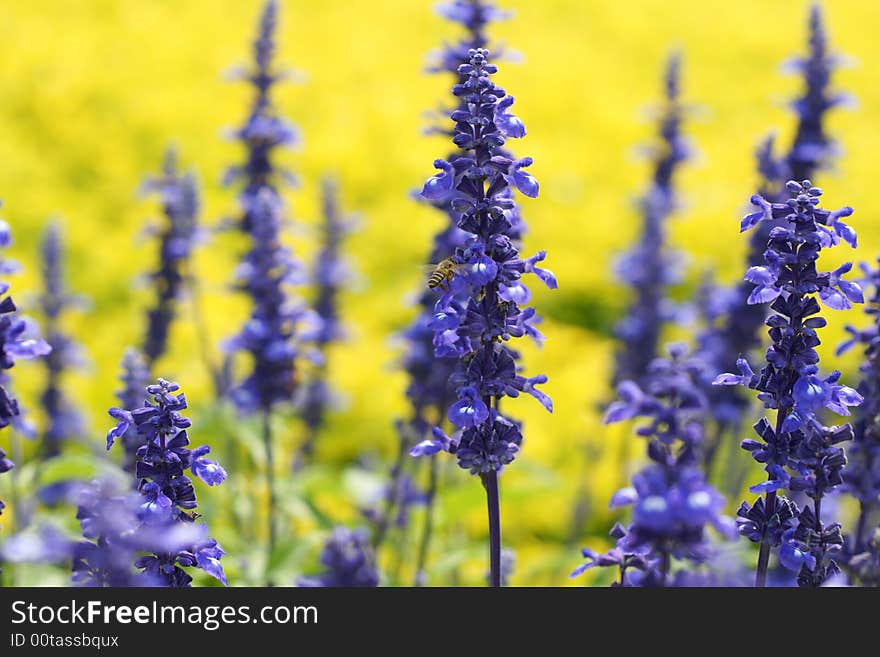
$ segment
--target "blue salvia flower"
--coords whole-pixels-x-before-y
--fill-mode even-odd
[[[824,525],[821,521],[821,501],[828,492],[842,483],[842,470],[846,460],[839,443],[853,438],[851,425],[827,427],[822,425],[817,415],[825,407],[841,415],[849,415],[848,407],[860,404],[863,398],[855,390],[839,384],[839,371],[823,379],[818,375],[817,330],[827,323],[820,315],[820,300],[827,308],[846,309],[864,300],[860,285],[842,278],[852,267],[847,263],[831,272],[819,272],[815,266],[821,250],[844,242],[856,246],[856,232],[842,220],[852,214],[852,207],[831,211],[819,208],[820,190],[807,181],[786,183],[791,197],[786,203],[772,203],[757,195],[751,198],[758,210],[742,219],[741,231],[749,230],[762,222],[776,222],[764,255],[764,265],[750,267],[745,277],[754,287],[748,298],[750,304],[769,303],[773,313],[766,321],[772,343],[765,354],[767,363],[757,375],[744,357],[738,360],[739,374],[721,374],[715,381],[715,385],[743,385],[756,390],[766,409],[776,409],[775,425],[763,417],[754,427],[761,440],[744,439],[742,446],[764,467],[769,479],[749,489],[765,496],[761,510],[744,502],[739,512],[742,533],[761,544],[756,580],[757,585],[764,586],[770,549],[778,546],[781,564],[799,571],[798,582],[804,585],[819,585],[838,570],[831,554],[839,548],[840,529],[838,524]],[[802,491],[814,501],[814,507],[799,511],[796,524],[791,516],[794,505],[777,492],[783,489]]]
[[[240,411],[247,414],[258,413],[262,416],[263,436],[269,494],[269,551],[274,550],[277,500],[274,489],[274,459],[271,414],[277,405],[292,401],[297,385],[296,359],[302,354],[303,344],[308,342],[321,324],[316,315],[291,295],[290,287],[301,282],[303,274],[301,267],[281,241],[284,204],[277,190],[278,185],[292,176],[273,162],[276,149],[296,143],[296,134],[293,128],[278,115],[271,102],[270,91],[281,76],[275,71],[272,60],[275,52],[275,30],[277,26],[277,2],[269,0],[262,14],[254,47],[254,65],[250,70],[240,71],[240,77],[251,83],[255,93],[249,116],[235,134],[246,150],[246,163],[228,170],[227,182],[241,181],[242,187],[238,197],[241,215],[236,225],[250,238],[250,245],[237,270],[238,288],[251,299],[251,314],[243,329],[224,345],[231,356],[242,352],[250,356],[250,370],[243,380],[232,386],[230,395]]]
[[[326,350],[329,345],[344,338],[345,330],[339,317],[338,296],[341,289],[350,282],[352,275],[350,267],[340,253],[343,240],[353,229],[354,222],[342,214],[339,208],[338,188],[330,178],[323,180],[322,191],[322,224],[321,247],[312,266],[311,281],[316,288],[312,309],[320,321],[312,341],[316,349],[321,355],[320,364],[310,379],[302,388],[302,396],[299,402],[300,412],[309,432],[298,454],[298,463],[311,456],[318,433],[323,424],[327,408],[333,404],[332,391],[327,381]]]
[[[688,157],[690,149],[681,129],[685,108],[681,100],[680,80],[681,58],[676,53],[669,58],[664,79],[664,102],[661,108],[658,124],[658,143],[652,150],[652,181],[647,193],[640,199],[639,206],[642,217],[641,237],[631,250],[620,258],[616,267],[617,275],[632,288],[634,295],[628,311],[616,328],[615,333],[620,343],[617,353],[613,380],[615,384],[625,380],[640,381],[646,375],[648,367],[657,354],[662,327],[672,316],[672,307],[666,293],[667,287],[678,280],[679,273],[675,264],[681,260],[679,255],[671,251],[666,243],[667,220],[676,207],[674,177],[679,167]]]
[[[66,370],[82,366],[84,359],[81,346],[62,330],[60,323],[65,312],[80,302],[66,290],[63,263],[63,245],[60,226],[54,222],[48,225],[41,244],[43,291],[39,299],[47,340],[53,349],[45,358],[47,381],[40,400],[47,418],[47,427],[43,436],[42,453],[49,458],[60,453],[62,443],[66,438],[84,436],[86,432],[82,415],[74,403],[63,391],[62,382]]]
[[[628,528],[617,527],[611,532],[618,544],[609,552],[601,555],[589,549],[583,552],[586,562],[572,573],[574,577],[594,566],[616,566],[622,576],[617,585],[667,586],[672,582],[672,559],[685,559],[696,565],[704,564],[712,553],[706,529],[711,526],[724,535],[730,534],[733,528],[730,520],[722,515],[725,500],[706,480],[699,466],[699,454],[703,439],[709,403],[698,380],[705,365],[688,355],[684,345],[671,345],[668,358],[654,359],[642,386],[632,381],[622,381],[618,388],[619,399],[608,407],[604,421],[609,424],[643,417],[648,422],[637,429],[637,434],[648,439],[647,454],[650,462],[633,476],[632,485],[616,492],[611,501],[611,507],[632,506],[632,522]]]
[[[301,587],[375,587],[379,585],[380,577],[372,548],[370,547],[368,533],[362,530],[350,530],[345,527],[336,527],[326,542],[321,555],[321,563],[324,568],[323,572],[317,576],[300,578],[297,584]]]
[[[130,347],[124,353],[121,365],[122,370],[119,377],[122,387],[116,394],[122,409],[134,409],[143,405],[145,398],[145,391],[151,380],[151,375],[145,359],[136,348]],[[140,445],[140,441],[136,427],[130,425],[123,434],[116,437],[120,440],[125,450],[124,463],[124,469],[134,475],[137,461],[137,451]]]
[[[145,191],[158,194],[161,199],[165,221],[163,226],[158,229],[159,254],[157,267],[149,276],[156,293],[155,301],[147,316],[147,328],[143,343],[142,351],[150,368],[167,350],[170,328],[177,312],[177,304],[186,283],[188,262],[191,256],[198,233],[199,195],[194,175],[178,173],[177,154],[173,149],[168,149],[164,159],[162,175],[147,180],[143,187]]]
[[[497,471],[514,460],[522,439],[520,425],[500,414],[497,402],[503,397],[517,397],[522,391],[536,398],[550,411],[553,402],[536,387],[548,379],[543,375],[527,378],[519,374],[514,351],[506,344],[510,339],[529,335],[537,340],[542,337],[533,324],[537,319],[534,309],[523,307],[531,293],[521,281],[523,274],[534,273],[551,289],[557,286],[553,274],[537,265],[547,256],[543,251],[530,258],[521,258],[515,241],[505,232],[512,226],[504,210],[512,208],[511,188],[533,198],[538,194],[538,181],[525,170],[532,162],[531,158],[512,160],[499,152],[510,135],[508,117],[511,104],[505,92],[490,79],[498,68],[489,62],[487,50],[473,49],[470,62],[459,67],[459,73],[468,79],[454,86],[454,94],[469,103],[467,109],[458,109],[450,115],[455,124],[454,144],[468,153],[451,161],[435,160],[438,173],[426,182],[421,195],[433,200],[449,199],[458,216],[457,226],[470,235],[464,247],[457,249],[451,261],[455,270],[436,305],[433,320],[435,356],[456,358],[459,362],[453,375],[457,399],[448,409],[447,418],[458,430],[451,438],[435,427],[435,437],[421,442],[410,451],[416,457],[444,450],[456,455],[459,466],[481,476],[489,499],[492,585],[500,586],[500,516],[498,512]]]
[[[876,523],[873,519],[880,505],[880,268],[862,264],[865,280],[871,291],[865,311],[872,318],[873,324],[862,330],[847,326],[850,338],[838,348],[838,355],[858,344],[863,346],[865,360],[860,369],[862,374],[858,390],[865,400],[858,410],[854,430],[854,440],[847,450],[847,464],[844,474],[844,491],[858,500],[859,509],[856,527],[847,538],[846,550],[847,564],[856,577],[864,584],[880,585],[880,537],[876,536]]]
[[[113,408],[108,412],[118,423],[108,432],[107,447],[109,451],[116,439],[125,435],[129,428],[135,428],[140,444],[137,451],[136,474],[142,507],[147,513],[145,524],[151,522],[150,514],[155,512],[163,523],[167,523],[165,516],[169,514],[175,524],[192,524],[198,516],[193,510],[198,505],[194,488],[187,472],[191,473],[210,486],[218,485],[225,481],[227,473],[217,462],[206,458],[211,448],[203,445],[191,451],[187,431],[192,422],[180,413],[187,408],[186,398],[177,384],[160,378],[156,384],[148,386],[145,392],[152,398],[146,400],[143,405],[132,409]],[[183,550],[158,552],[137,558],[136,566],[144,572],[163,580],[167,587],[187,587],[193,578],[183,569],[196,566],[226,584],[226,579],[220,560],[224,552],[213,538]]]
[[[450,380],[457,364],[454,358],[437,358],[434,353],[434,331],[432,327],[436,297],[431,289],[425,289],[418,297],[419,313],[402,335],[405,348],[401,363],[408,380],[406,393],[412,407],[412,416],[407,420],[396,423],[399,440],[397,459],[391,469],[385,510],[378,516],[374,544],[379,546],[395,514],[394,507],[400,505],[398,519],[408,502],[425,500],[426,509],[416,574],[417,583],[423,582],[426,576],[424,570],[431,539],[433,502],[436,498],[437,466],[431,456],[428,490],[422,495],[406,495],[405,455],[412,445],[427,437],[433,424],[441,422],[447,408],[455,400],[455,392]],[[457,0],[437,6],[439,15],[464,27],[464,34],[453,43],[447,43],[437,52],[427,70],[432,73],[452,74],[459,83],[467,82],[467,76],[458,72],[461,66],[470,62],[470,51],[488,45],[486,28],[489,23],[507,18],[509,14],[497,8],[493,3],[482,0]],[[436,265],[451,257],[468,240],[468,234],[457,226],[459,214],[452,206],[449,198],[426,199],[422,195],[421,200],[428,202],[445,215],[441,230],[435,235],[428,261]],[[521,230],[520,210],[515,206],[507,210],[511,226],[507,233],[513,238],[519,238]],[[454,108],[467,111],[467,99],[454,95]],[[428,131],[453,136],[454,129],[438,125]],[[507,120],[522,127],[520,136],[525,135],[525,128],[517,117],[507,112]],[[460,147],[446,158],[450,161],[466,154]],[[441,113],[443,119],[448,118],[449,110]]]

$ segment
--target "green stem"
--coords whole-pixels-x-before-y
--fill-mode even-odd
[[[482,482],[486,491],[489,532],[489,554],[490,574],[489,581],[491,587],[502,587],[501,560],[501,535],[500,504],[497,471],[493,470],[481,475]]]
[[[267,585],[272,585],[268,580],[268,569],[275,551],[276,543],[276,523],[277,505],[274,474],[274,456],[271,423],[271,412],[265,408],[262,415],[263,423],[262,435],[264,444],[266,460],[266,475],[268,495],[268,547],[267,570]]]

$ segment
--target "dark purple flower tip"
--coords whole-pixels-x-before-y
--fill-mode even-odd
[[[424,198],[431,200],[445,200],[453,190],[455,178],[454,167],[448,162],[442,159],[434,160],[434,167],[440,171],[426,181],[421,194]]]
[[[513,162],[509,170],[507,176],[508,183],[526,196],[533,198],[537,198],[539,191],[539,184],[536,178],[522,170],[533,163],[532,157],[526,157]]]

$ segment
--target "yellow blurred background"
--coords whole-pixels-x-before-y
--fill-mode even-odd
[[[549,416],[530,398],[511,402],[509,412],[525,421],[523,453],[501,478],[504,543],[518,552],[513,584],[564,585],[582,544],[603,547],[613,518],[606,509],[609,496],[628,474],[617,460],[622,439],[634,456],[643,449],[627,428],[605,429],[595,407],[608,397],[613,345],[608,329],[626,304],[626,292],[609,271],[613,255],[631,242],[639,223],[631,201],[644,187],[649,171],[634,149],[654,134],[645,109],[660,96],[662,63],[672,47],[684,52],[684,98],[696,107],[685,129],[700,153],[678,177],[684,208],[673,220],[671,241],[690,255],[685,296],[707,269],[728,284],[742,276],[745,240],[738,235],[738,220],[757,181],[753,153],[756,142],[773,129],[786,147],[795,123],[785,103],[801,87],[798,78],[780,75],[780,62],[805,50],[807,3],[799,0],[641,0],[626,3],[584,0],[508,0],[515,17],[490,27],[491,38],[522,54],[522,61],[502,62],[498,81],[513,94],[530,134],[513,146],[518,156],[532,155],[542,195],[522,203],[529,228],[524,251],[544,250],[561,286],[555,293],[537,288],[534,303],[544,317],[545,347],[524,346],[526,370],[547,373],[556,411]],[[89,310],[69,317],[68,328],[88,350],[92,367],[69,378],[69,390],[88,409],[95,445],[102,446],[123,348],[140,341],[150,290],[137,279],[155,262],[156,246],[139,236],[145,221],[159,213],[158,204],[135,193],[144,176],[158,171],[165,146],[177,143],[183,163],[198,173],[204,196],[203,224],[213,225],[236,211],[234,192],[218,184],[225,167],[242,159],[240,147],[222,134],[244,118],[250,91],[244,84],[225,82],[222,72],[249,59],[259,0],[7,0],[0,5],[0,213],[13,227],[15,244],[10,252],[26,269],[12,280],[14,296],[27,311],[38,287],[38,235],[49,216],[65,219],[70,288],[93,299]],[[335,522],[358,522],[351,464],[364,453],[388,459],[396,448],[393,420],[406,412],[404,376],[394,368],[399,349],[391,337],[413,317],[412,296],[422,283],[420,269],[442,216],[410,198],[449,147],[440,137],[423,135],[425,111],[448,101],[450,77],[424,74],[425,55],[460,32],[433,12],[431,0],[281,0],[280,63],[299,72],[297,82],[277,88],[277,105],[304,135],[303,147],[283,159],[300,176],[300,188],[284,192],[299,229],[287,236],[297,253],[307,259],[314,251],[321,175],[337,175],[345,208],[362,214],[361,229],[346,245],[361,279],[343,297],[342,309],[352,337],[331,352],[331,379],[347,400],[322,436],[309,504]],[[880,25],[880,3],[836,0],[825,8],[832,49],[851,55],[854,64],[835,75],[835,86],[856,96],[857,108],[833,111],[828,128],[844,149],[836,170],[821,176],[827,206],[853,205],[861,244],[857,255],[838,248],[825,262],[874,259],[880,231],[880,196],[874,197],[880,90],[875,81],[880,49],[870,26]],[[430,583],[483,583],[485,532],[483,489],[466,472],[453,467],[445,471]],[[229,416],[206,418],[211,400],[209,381],[198,359],[192,323],[175,323],[171,350],[157,369],[186,389],[194,417],[193,442],[223,443],[218,433],[253,433],[253,428]],[[197,262],[212,339],[217,342],[239,329],[248,306],[227,288],[241,243],[222,236],[198,249]],[[206,519],[228,551],[232,583],[249,582],[236,525],[229,513],[235,494],[199,489]],[[22,363],[12,372],[24,402],[32,409],[44,374],[38,363]],[[292,522],[286,539],[312,563],[319,545],[310,521]],[[860,312],[830,314],[823,355],[830,354],[845,322],[862,323]],[[572,511],[577,494],[586,492],[587,523],[581,535],[571,536]]]

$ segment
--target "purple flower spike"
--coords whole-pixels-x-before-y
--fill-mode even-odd
[[[135,469],[140,500],[136,532],[178,536],[181,542],[172,549],[155,549],[147,545],[140,548],[153,554],[138,558],[136,564],[144,578],[155,585],[173,587],[189,587],[192,579],[184,568],[197,566],[227,585],[226,577],[219,561],[224,552],[214,539],[200,538],[206,527],[199,524],[198,539],[193,524],[198,516],[193,511],[198,505],[194,488],[188,474],[188,470],[211,486],[221,484],[226,478],[226,471],[217,463],[203,457],[211,451],[207,445],[190,451],[187,430],[192,424],[182,413],[187,407],[186,399],[176,383],[160,379],[156,383],[146,386],[143,405],[131,410],[116,408],[110,409],[110,415],[119,422],[108,434],[108,448],[113,444],[111,437],[137,443]],[[88,571],[100,565],[91,559],[98,559],[100,554],[85,554],[74,566],[74,572]],[[133,435],[125,435],[130,428]]]

